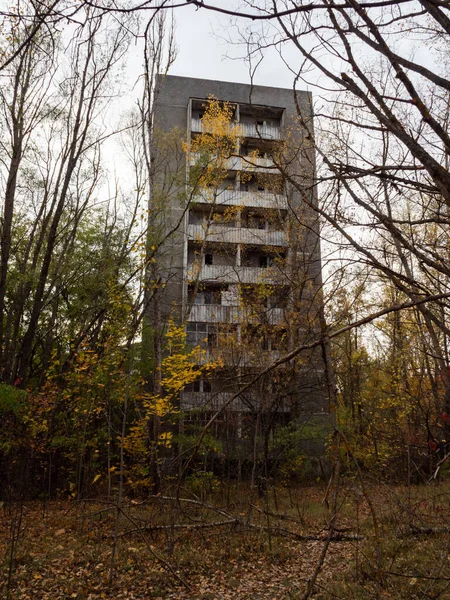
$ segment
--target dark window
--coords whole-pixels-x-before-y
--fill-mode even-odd
[[[221,303],[221,289],[219,288],[206,288],[203,294],[204,302],[204,304],[209,305],[220,305]]]
[[[258,185],[258,191],[265,191],[265,187],[260,185]]]
[[[205,254],[205,265],[213,265],[213,255],[211,254]]]
[[[267,268],[268,262],[267,256],[260,256],[259,259],[259,264],[260,268]]]
[[[197,345],[197,336],[196,332],[189,332],[188,330],[186,338],[187,345]]]
[[[214,347],[216,347],[218,344],[218,337],[217,332],[211,331],[210,332],[209,330],[207,339],[208,341],[208,345]]]
[[[208,393],[212,391],[211,388],[211,382],[207,380],[203,380],[203,392]]]
[[[202,322],[191,322],[187,324],[187,343],[190,345],[198,345],[203,343],[205,339],[209,338],[208,333],[212,325]]]
[[[264,121],[256,121],[256,125],[259,126],[264,126]]]

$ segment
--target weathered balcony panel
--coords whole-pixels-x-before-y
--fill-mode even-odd
[[[240,126],[245,137],[270,140],[281,140],[281,130],[279,126],[267,124],[263,125],[258,125],[255,123],[240,123]]]
[[[243,317],[242,310],[237,306],[228,306],[216,304],[202,305],[204,304],[194,304],[190,309],[188,317],[188,321],[196,322],[215,323],[237,323],[241,322]]]
[[[219,410],[233,398],[233,393],[220,392],[216,393],[212,392],[187,392],[183,391],[181,395],[181,410],[203,409],[209,411],[215,411]],[[236,398],[227,406],[227,410],[243,412],[248,409],[239,398]]]
[[[237,323],[266,323],[272,325],[283,323],[284,313],[283,309],[278,308],[262,309],[258,314],[246,307],[219,305],[217,304],[195,304],[191,306],[187,320],[191,322],[216,323],[232,324]]]
[[[188,227],[188,240],[204,241],[205,237],[208,242],[212,242],[255,245],[284,247],[288,245],[287,237],[284,231],[271,231],[260,229],[231,227],[226,224],[214,224],[207,226],[191,224]]]
[[[232,126],[239,125],[241,131],[243,136],[252,138],[270,140],[281,140],[281,130],[279,126],[271,124],[258,125],[255,123],[233,123]],[[191,132],[200,133],[204,131],[202,120],[194,117],[191,120]]]
[[[223,167],[231,171],[238,171],[242,170],[242,158],[238,156],[231,156],[231,157],[224,159]],[[190,166],[201,164],[203,167],[210,163],[213,164],[215,160],[213,156],[208,160],[203,161],[201,156],[199,153],[191,152],[189,155],[189,159],[188,161]],[[257,168],[256,170],[261,170]]]
[[[206,265],[200,266],[194,263],[188,266],[187,275],[187,279],[193,281],[197,279],[206,282],[233,283],[241,283],[280,284],[284,283],[285,279],[278,269],[269,267],[265,268],[236,266],[218,265]]]
[[[231,401],[234,395],[232,392],[187,392],[183,391],[181,395],[181,410],[201,409],[207,411],[216,411],[222,409],[226,403],[228,411],[249,412],[260,408],[264,411],[271,412],[276,405],[276,412],[289,412],[291,408],[288,401],[282,402],[274,395],[269,395],[259,396],[256,391],[252,393],[248,391],[244,393],[242,398],[239,396]]]
[[[225,160],[223,166],[230,171],[242,171],[265,172],[279,173],[270,157],[241,156],[231,156]],[[191,166],[199,164],[203,164],[200,153],[191,152],[189,156],[189,163]],[[211,157],[209,162],[213,163],[215,157]],[[204,164],[208,164],[207,159]]]
[[[282,194],[275,194],[263,191],[240,191],[232,189],[221,189],[216,192],[205,191],[205,193],[200,193],[194,197],[194,202],[211,205],[212,204],[219,206],[223,205],[228,206],[238,206],[256,208],[265,208],[283,210],[288,210],[288,206],[287,197]]]
[[[267,172],[277,173],[279,172],[276,168],[271,157],[266,156],[264,157],[247,156],[241,157],[241,165],[240,170],[244,171]]]

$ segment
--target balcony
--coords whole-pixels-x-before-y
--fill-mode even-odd
[[[242,322],[250,323],[266,323],[272,325],[280,324],[283,320],[283,309],[278,308],[262,309],[260,314],[250,314],[250,311],[244,307],[213,304],[209,305],[195,304],[191,308],[187,320],[191,322],[216,323],[234,324]]]
[[[223,164],[222,166],[230,171],[236,171],[242,169],[242,161],[241,157],[237,156],[232,156],[223,160]],[[200,153],[191,152],[189,155],[189,165],[192,166],[198,165],[205,166],[210,163],[213,164],[216,159],[212,156],[207,159],[203,161]]]
[[[238,306],[230,306],[215,304],[194,304],[190,309],[187,320],[192,322],[215,323],[239,323],[242,319],[242,309]]]
[[[213,242],[239,244],[283,247],[287,246],[287,238],[284,231],[270,231],[262,229],[243,228],[233,227],[226,224],[216,224],[214,223],[206,228],[202,225],[188,225],[188,236],[189,240],[202,241],[206,238],[207,242]]]
[[[196,263],[188,264],[187,275],[187,279],[193,281],[198,278],[199,281],[224,283],[240,283],[281,284],[284,282],[284,278],[277,268],[271,267],[266,268],[222,265],[200,265]]]
[[[273,307],[275,308],[264,309],[259,313],[254,315],[247,319],[247,322],[252,323],[266,323],[270,325],[275,325],[283,323],[284,319],[284,309],[277,307]]]
[[[233,123],[232,125],[238,125],[241,131],[243,137],[270,140],[281,140],[281,128],[277,125],[268,125],[270,124],[258,125],[255,123]],[[191,120],[191,132],[199,133],[203,132],[203,124],[201,119],[193,117]]]
[[[196,117],[192,117],[191,120],[191,132],[197,133],[201,133],[205,131],[202,120]],[[229,125],[229,130],[232,130],[234,128],[239,127],[239,133],[242,133],[244,136],[244,130],[241,131],[241,123],[239,123],[235,121],[231,121]],[[273,138],[267,138],[270,139],[275,139]]]
[[[196,118],[191,118],[191,130],[192,132],[201,133],[203,130],[202,126],[202,122],[200,119]]]
[[[281,402],[279,398],[272,394],[267,394],[263,397],[254,389],[243,392],[243,398],[238,397],[230,402],[234,395],[232,392],[189,392],[183,391],[181,394],[181,410],[203,409],[209,411],[216,411],[222,409],[225,404],[231,402],[227,407],[227,411],[235,411],[244,412],[253,411],[258,408],[271,412],[276,408],[277,413],[284,412],[290,412],[291,406],[288,400]]]
[[[272,158],[268,157],[263,157],[245,156],[241,158],[241,163],[240,170],[244,171],[265,172],[278,172],[273,162]]]
[[[205,190],[205,194],[199,194],[195,196],[194,201],[200,203],[233,206],[239,206],[257,208],[272,208],[280,210],[288,210],[287,196],[280,194],[275,194],[263,191],[240,191],[232,189],[218,189],[217,193],[209,194]]]
[[[216,411],[222,408],[226,403],[230,401],[233,396],[232,392],[189,392],[183,391],[181,395],[181,406],[182,410],[186,410],[204,408],[205,410]],[[227,410],[241,411],[246,410],[245,406],[239,398],[235,398],[227,408]]]
[[[279,126],[266,124],[262,125],[258,125],[255,123],[240,123],[240,126],[245,137],[269,140],[281,140],[281,130]]]
[[[232,156],[224,160],[223,167],[231,171],[241,171],[264,172],[278,172],[271,158],[269,157],[239,156]],[[199,164],[203,164],[201,161],[201,154],[192,152],[189,155],[189,165],[192,166]],[[215,157],[211,157],[205,161],[205,165],[209,163],[213,164]]]

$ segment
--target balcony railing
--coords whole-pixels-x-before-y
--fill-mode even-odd
[[[240,171],[269,172],[279,173],[270,157],[238,156],[232,156],[226,159],[225,159],[223,167],[231,171],[235,170]],[[189,164],[192,166],[197,164],[201,158],[200,153],[191,152],[189,156]],[[214,159],[212,156],[209,161],[213,163]]]
[[[253,245],[273,246],[282,247],[287,246],[287,238],[284,231],[270,231],[262,229],[244,228],[232,227],[226,224],[216,224],[214,223],[205,228],[202,224],[195,225],[191,223],[188,227],[188,238],[191,240],[203,241],[206,236],[206,241],[213,242]]]
[[[255,138],[269,140],[277,140],[281,139],[281,130],[279,126],[266,124],[262,125],[258,125],[255,123],[236,123],[240,128],[243,136],[251,138]],[[203,131],[203,123],[200,119],[193,117],[191,120],[191,132],[200,133]]]
[[[279,270],[273,267],[262,268],[258,267],[235,266],[221,265],[204,265],[202,266],[195,263],[188,265],[187,274],[187,280],[193,280],[206,281],[225,283],[255,283],[280,284],[285,280]]]
[[[266,124],[264,125],[258,125],[255,123],[242,123],[241,121],[240,126],[242,128],[243,134],[247,137],[263,139],[272,140],[277,140],[281,139],[281,130],[279,126]]]
[[[214,411],[221,409],[226,403],[230,401],[233,396],[232,392],[189,392],[183,391],[181,394],[181,406],[182,410],[186,410],[202,408]],[[234,411],[243,411],[248,410],[238,397],[227,406],[227,410]]]
[[[269,157],[245,156],[241,158],[241,170],[248,171],[258,171],[256,172],[264,171],[277,172],[273,160]]]
[[[202,305],[204,304],[194,304],[190,309],[188,317],[188,321],[194,322],[213,323],[238,323],[242,321],[242,309],[238,306],[230,306],[214,304]]]
[[[237,156],[232,156],[224,160],[222,167],[232,171],[242,170],[242,161],[241,157]],[[189,165],[192,166],[196,165],[200,162],[203,166],[203,162],[201,162],[201,157],[200,153],[191,152],[189,156]],[[213,164],[215,159],[211,156],[208,161],[205,161],[205,165],[209,163]]]
[[[263,396],[259,395],[256,390],[252,391],[248,390],[242,394],[244,398],[237,397],[230,403],[234,395],[232,392],[189,392],[183,391],[181,394],[181,406],[182,410],[198,409],[202,408],[208,411],[216,411],[221,409],[226,403],[230,402],[227,406],[228,411],[248,412],[260,408],[269,412],[273,412],[275,406],[277,413],[288,412],[292,409],[288,401],[282,402],[277,398],[275,394],[266,394]]]
[[[202,132],[203,128],[202,127],[202,122],[200,119],[196,118],[193,117],[191,120],[191,131],[194,132],[198,133]]]
[[[228,205],[258,208],[274,208],[280,210],[288,210],[287,196],[280,194],[275,194],[264,191],[240,191],[232,189],[220,189],[214,192],[208,190],[195,196],[194,201],[200,203],[223,205]]]
[[[213,304],[208,305],[198,304],[194,304],[190,309],[188,317],[188,321],[192,322],[236,324],[242,322],[262,323],[263,322],[272,325],[280,324],[283,320],[284,313],[283,309],[278,308],[262,309],[260,313],[256,314],[247,307],[232,306]]]

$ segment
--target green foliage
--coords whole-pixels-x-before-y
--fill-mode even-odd
[[[38,317],[36,339],[33,343],[32,358],[27,370],[27,386],[37,389],[44,383],[51,361],[57,358],[62,365],[73,352],[72,343],[83,338],[94,345],[105,339],[106,331],[111,319],[115,319],[118,311],[117,294],[121,296],[122,307],[133,302],[133,288],[125,283],[136,264],[137,257],[133,254],[129,238],[129,227],[126,222],[117,217],[114,223],[107,209],[85,209],[81,215],[74,214],[68,206],[60,219],[60,229],[72,233],[58,236],[52,255],[48,276],[51,280],[48,299]],[[5,345],[3,370],[5,380],[13,380],[14,354],[18,352],[27,328],[33,308],[33,300],[38,288],[43,258],[40,236],[45,236],[40,224],[36,224],[28,212],[15,215],[13,237],[14,256],[9,265],[6,294],[7,320],[13,324],[11,337]]]
[[[202,500],[206,499],[211,494],[218,491],[220,486],[220,480],[210,471],[199,471],[188,476],[186,479],[185,485],[188,490]]]
[[[12,466],[17,460],[17,454],[22,448],[26,448],[29,441],[29,429],[27,425],[28,399],[28,392],[0,382],[0,458],[4,457],[11,461]]]
[[[270,455],[274,457],[277,472],[283,482],[287,483],[293,480],[298,480],[312,475],[312,466],[311,461],[306,457],[311,453],[308,449],[308,444],[314,443],[319,445],[321,449],[321,454],[324,446],[330,435],[330,425],[321,417],[312,417],[307,423],[299,423],[294,421],[285,426],[275,428],[274,434],[269,444]]]
[[[19,413],[23,411],[25,407],[27,398],[27,392],[19,389],[13,386],[2,383],[0,383],[0,416],[10,413],[14,414],[15,416],[19,416]]]
[[[182,434],[178,434],[174,436],[174,440],[181,451],[187,451],[195,447],[202,429],[194,425],[185,423],[185,426],[190,432]],[[220,455],[222,452],[222,444],[213,434],[208,432],[204,436],[196,454],[200,457],[205,458],[212,454]],[[192,415],[188,416],[192,419]]]

